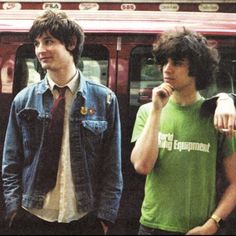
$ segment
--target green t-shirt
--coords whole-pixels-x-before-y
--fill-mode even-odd
[[[145,196],[142,207],[142,214],[140,222],[145,226],[164,230],[184,233],[195,226],[202,225],[209,217],[215,208],[216,186],[216,159],[219,148],[225,157],[231,155],[235,150],[235,137],[231,140],[224,141],[219,147],[218,141],[221,135],[215,129],[213,123],[213,117],[202,117],[200,114],[200,108],[204,100],[202,99],[192,105],[184,107],[176,104],[170,100],[163,110],[161,116],[161,125],[159,135],[159,156],[155,166],[150,174],[147,175],[145,187]],[[132,142],[135,142],[141,134],[147,120],[149,112],[151,107],[151,103],[141,106],[137,114],[136,120],[133,132]]]

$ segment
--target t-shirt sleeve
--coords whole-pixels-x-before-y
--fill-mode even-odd
[[[142,105],[139,109],[137,113],[135,122],[132,135],[131,141],[132,143],[137,141],[137,140],[141,135],[146,123],[148,116],[150,108],[151,103],[147,103],[149,104]]]

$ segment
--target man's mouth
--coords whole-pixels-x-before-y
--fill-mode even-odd
[[[170,77],[164,77],[164,82],[169,83],[169,82],[173,82],[174,80],[174,78]]]

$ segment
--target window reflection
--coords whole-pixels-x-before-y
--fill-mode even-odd
[[[152,54],[152,48],[145,46],[135,47],[131,54],[130,63],[130,105],[137,107],[144,103],[149,102],[151,98],[152,88],[156,87],[162,83],[162,74],[159,69],[155,64]]]
[[[81,60],[82,66],[80,66],[80,69],[87,78],[97,83],[101,84],[106,85],[107,81],[107,80],[108,60],[95,60],[89,57],[82,57]]]

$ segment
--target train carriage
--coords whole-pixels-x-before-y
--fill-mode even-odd
[[[152,55],[152,45],[158,35],[165,30],[172,29],[176,27],[185,27],[202,33],[216,45],[221,55],[220,70],[213,86],[201,93],[207,97],[220,91],[235,92],[236,84],[236,1],[214,1],[210,4],[203,1],[180,1],[149,1],[97,1],[23,1],[13,1],[0,1],[0,140],[0,157],[1,157],[7,121],[11,102],[14,96],[23,88],[42,79],[45,75],[35,57],[34,48],[28,38],[28,32],[35,17],[47,8],[62,9],[82,26],[86,35],[85,45],[79,67],[82,72],[90,79],[107,86],[115,92],[118,98],[120,106],[122,126],[122,153],[124,181],[124,191],[117,226],[115,230],[118,234],[136,233],[140,212],[140,206],[143,195],[143,185],[145,178],[135,173],[129,159],[131,148],[130,139],[136,113],[140,105],[149,101],[152,88],[160,84],[162,80],[161,73],[155,65]],[[4,208],[1,196],[0,203],[0,218],[2,218]],[[232,229],[229,233],[236,231]]]

